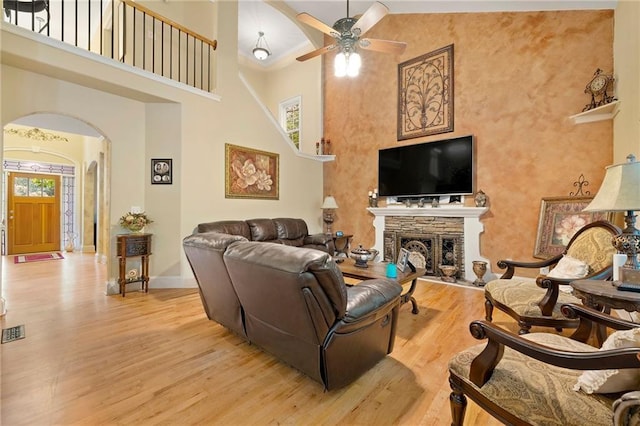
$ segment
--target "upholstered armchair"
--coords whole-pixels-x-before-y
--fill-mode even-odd
[[[486,321],[475,321],[470,324],[471,334],[478,339],[488,339],[487,343],[474,346],[455,355],[449,363],[451,392],[450,401],[453,426],[462,426],[468,397],[493,416],[505,424],[522,425],[561,425],[565,426],[604,425],[637,425],[640,402],[638,390],[640,386],[640,325],[618,319],[584,306],[564,305],[561,312],[581,323],[594,322],[618,331],[612,333],[600,349],[584,343],[587,335],[580,332],[581,326],[570,338],[553,333],[531,333],[520,337]]]
[[[507,270],[499,279],[491,281],[485,286],[485,308],[487,321],[492,321],[494,306],[517,320],[520,334],[528,333],[532,326],[553,327],[557,329],[577,327],[576,319],[567,318],[562,315],[558,307],[565,303],[581,304],[581,300],[566,291],[571,281],[578,279],[590,279],[605,280],[611,278],[613,255],[616,251],[611,242],[611,238],[621,232],[619,228],[607,221],[597,221],[583,227],[572,237],[563,253],[540,262],[522,262],[506,260],[500,260],[497,264],[499,268]],[[538,268],[553,268],[548,275],[540,275],[534,280],[513,278],[516,268]]]

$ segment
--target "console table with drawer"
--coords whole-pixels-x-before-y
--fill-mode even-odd
[[[117,255],[119,263],[119,278],[118,280],[120,293],[124,298],[127,284],[141,282],[143,291],[148,293],[149,271],[149,257],[151,254],[151,244],[152,234],[119,234],[117,237]],[[140,257],[141,269],[139,274],[135,268],[127,272],[127,259]]]

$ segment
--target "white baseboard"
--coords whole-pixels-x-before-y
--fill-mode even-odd
[[[151,276],[149,283],[149,288],[197,288],[197,284],[194,277],[189,278],[185,278],[178,276],[167,277],[165,276],[159,277],[155,277]]]
[[[156,289],[195,288],[197,288],[197,283],[193,277],[187,278],[183,278],[178,276],[168,277],[163,276],[161,277],[155,277],[151,276],[149,282],[149,289]],[[106,282],[106,295],[114,295],[120,293],[119,286],[116,279]],[[141,290],[141,283],[132,283],[127,285],[127,290]]]

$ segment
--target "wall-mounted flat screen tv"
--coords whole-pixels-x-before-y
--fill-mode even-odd
[[[378,173],[378,187],[380,196],[411,198],[453,195],[466,195],[474,193],[475,166],[474,150],[474,139],[472,135],[379,150]]]

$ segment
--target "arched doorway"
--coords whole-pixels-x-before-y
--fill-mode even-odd
[[[105,209],[108,205],[106,185],[108,168],[105,154],[108,152],[108,140],[94,127],[76,118],[59,114],[38,113],[23,117],[4,126],[3,167],[3,183],[6,190],[9,172],[37,172],[42,174],[61,177],[59,210],[60,216],[60,250],[72,243],[74,249],[89,253],[95,253],[99,262],[106,263],[109,248],[108,239],[108,213]],[[7,199],[2,199],[3,224],[8,227],[10,217],[7,208]],[[8,247],[9,232],[4,232],[3,248]]]

